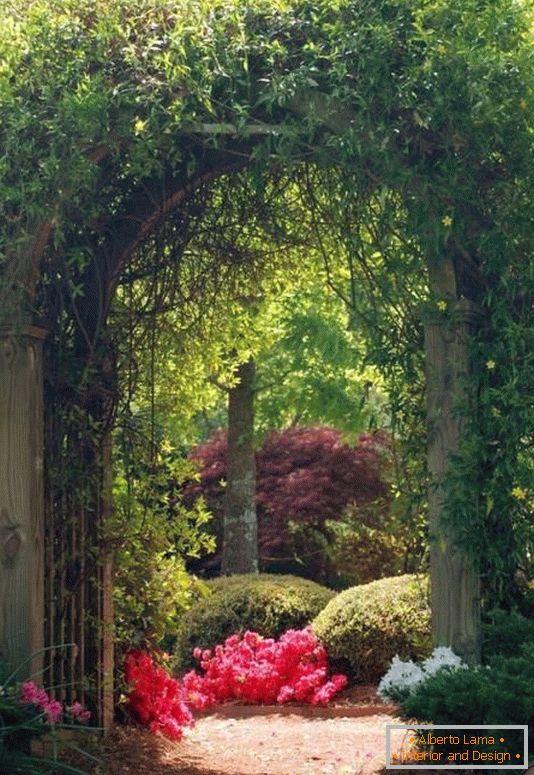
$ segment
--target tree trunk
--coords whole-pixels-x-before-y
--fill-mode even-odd
[[[469,350],[469,336],[477,317],[474,306],[466,300],[453,301],[449,295],[447,316],[429,321],[425,327],[428,442],[428,466],[431,479],[429,495],[430,557],[433,644],[449,646],[471,664],[480,659],[480,592],[479,571],[466,555],[455,548],[454,536],[442,519],[444,500],[443,483],[447,473],[450,455],[455,452],[465,431],[465,413],[458,413],[458,406],[469,406],[472,398],[466,391],[466,379],[470,373]]]
[[[258,573],[257,516],[255,498],[256,473],[253,442],[254,430],[254,394],[255,364],[252,359],[239,366],[237,373],[239,383],[229,391],[228,420],[227,478],[223,534],[222,573],[226,575],[240,573]]]
[[[17,678],[23,678],[37,672],[41,668],[44,627],[43,468],[43,415],[42,348],[43,331],[32,326],[20,332],[0,331],[0,659],[13,669],[25,664]]]

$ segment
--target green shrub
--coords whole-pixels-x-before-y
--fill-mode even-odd
[[[131,458],[119,447],[114,485],[114,514],[106,523],[106,538],[110,546],[114,548],[114,569],[115,643],[125,650],[147,646],[166,647],[173,642],[180,615],[201,592],[202,583],[186,571],[186,559],[213,550],[213,540],[206,530],[210,516],[200,498],[189,508],[185,507],[180,496],[181,483],[193,475],[195,469],[162,437],[154,460],[150,459],[146,448],[131,450]]]
[[[421,721],[437,724],[459,725],[466,724],[500,724],[529,725],[529,749],[534,745],[534,643],[522,645],[518,656],[495,656],[490,659],[489,665],[451,671],[447,669],[439,671],[423,683],[402,701],[403,714],[408,718],[416,718]]]
[[[326,523],[333,537],[328,547],[330,564],[336,575],[335,584],[343,589],[368,583],[377,579],[391,576],[401,572],[406,553],[406,542],[403,535],[399,537],[398,532],[391,530],[391,519],[382,517],[382,524],[372,525],[364,510],[352,505],[345,512],[342,520]]]
[[[346,671],[357,680],[363,682],[374,681],[381,677],[396,654],[404,658],[417,658],[430,652],[430,612],[427,601],[427,579],[411,575],[382,579],[348,589],[336,596],[316,618],[312,624],[314,631],[327,648],[330,657],[339,669]]]
[[[487,613],[487,620],[483,625],[483,657],[485,661],[495,655],[513,656],[519,654],[522,645],[526,643],[534,643],[534,619],[526,617],[516,611],[508,612],[497,609]]]
[[[253,630],[265,636],[277,637],[289,628],[300,628],[307,625],[329,602],[334,595],[332,591],[309,580],[287,575],[260,574],[256,575],[240,575],[219,578],[206,582],[211,594],[195,604],[183,615],[178,628],[176,652],[178,667],[185,668],[192,664],[192,652],[195,647],[211,648],[233,634]]]

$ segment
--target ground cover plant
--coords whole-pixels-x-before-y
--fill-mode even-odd
[[[395,657],[389,669],[379,683],[378,692],[381,697],[398,703],[405,718],[436,724],[512,724],[529,726],[528,738],[530,751],[534,742],[534,642],[532,637],[534,622],[515,611],[496,611],[490,613],[484,626],[483,664],[468,665],[449,648],[441,647],[435,649],[430,657],[420,663]],[[517,742],[505,739],[500,749],[516,756]]]

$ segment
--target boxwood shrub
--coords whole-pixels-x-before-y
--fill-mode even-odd
[[[430,609],[428,603],[428,580],[411,574],[381,579],[370,583],[349,588],[335,597],[313,621],[312,626],[316,634],[327,648],[330,657],[336,667],[346,672],[359,682],[373,682],[379,679],[388,668],[392,658],[397,654],[403,658],[418,658],[430,652],[431,641],[430,622]]]
[[[335,595],[333,591],[312,581],[289,575],[258,574],[221,577],[207,582],[209,594],[194,604],[184,615],[178,627],[176,650],[177,668],[184,669],[193,665],[192,652],[195,647],[211,648],[233,634],[253,630],[265,636],[277,637],[289,628],[301,628],[307,625]]]

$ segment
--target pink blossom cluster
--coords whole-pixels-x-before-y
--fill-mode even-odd
[[[150,654],[140,651],[132,651],[127,654],[125,662],[125,679],[130,688],[127,701],[127,708],[139,722],[155,733],[159,732],[175,740],[181,740],[183,728],[194,724],[194,718],[187,704],[185,689],[179,681],[171,677],[165,669],[157,665]]]
[[[223,645],[216,646],[214,651],[195,649],[194,654],[202,669],[202,674],[192,671],[183,676],[183,684],[186,689],[189,703],[196,709],[203,709],[213,704],[235,699],[248,703],[283,703],[294,701],[325,705],[347,684],[347,677],[338,673],[328,678],[328,660],[326,651],[309,627],[302,630],[289,630],[278,639],[264,638],[255,632],[248,631],[242,637],[235,635],[228,638]]]
[[[202,672],[190,671],[180,681],[171,677],[165,669],[156,664],[152,655],[141,651],[133,651],[127,654],[125,662],[125,678],[129,688],[127,708],[135,719],[155,733],[162,733],[175,740],[181,740],[183,728],[195,725],[191,709],[202,710],[214,704],[236,699],[248,703],[282,703],[294,701],[325,705],[347,684],[347,677],[338,673],[328,678],[328,655],[309,627],[302,630],[289,630],[278,639],[264,638],[255,632],[248,631],[243,636],[233,635],[212,651],[195,649],[194,656],[199,661]]]
[[[49,724],[55,724],[59,722],[65,712],[73,720],[85,723],[89,721],[91,717],[91,712],[87,710],[77,701],[71,706],[64,707],[61,702],[50,697],[44,689],[38,686],[32,681],[22,682],[20,689],[20,703],[24,705],[34,705],[40,713],[43,713],[46,719]]]

